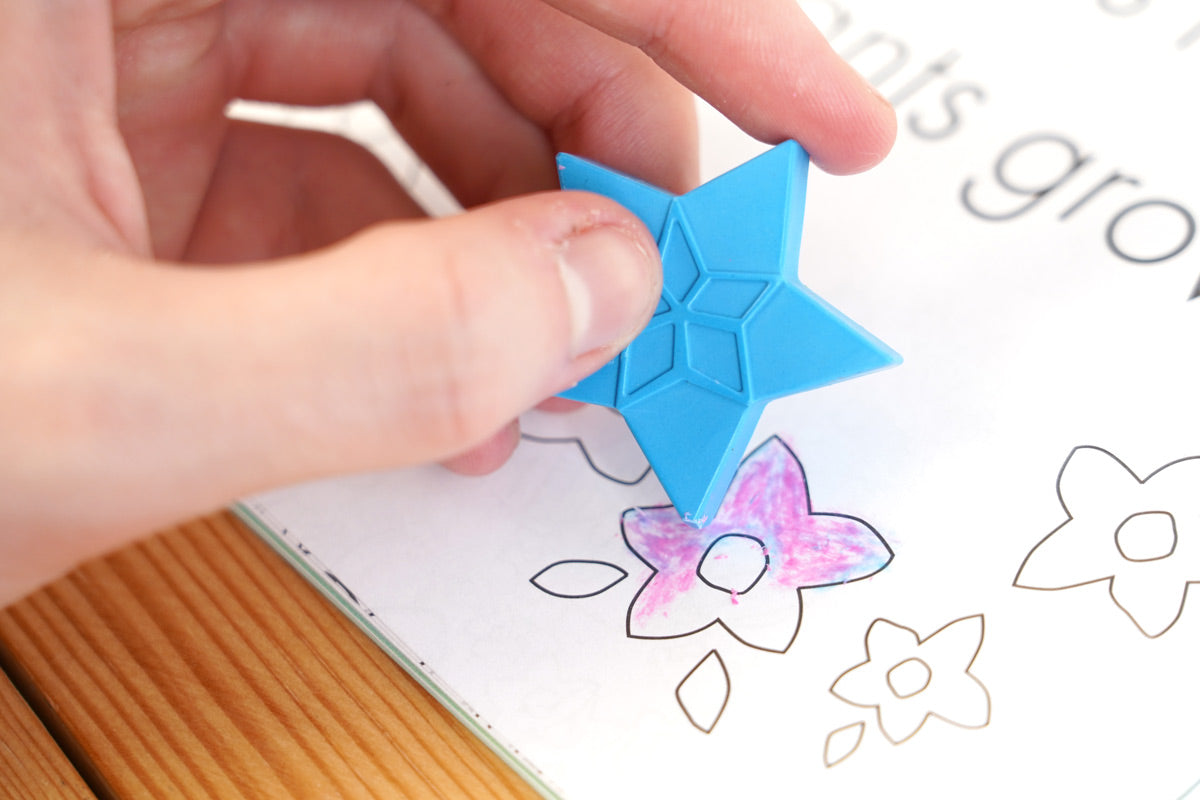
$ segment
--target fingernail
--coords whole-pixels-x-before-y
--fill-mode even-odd
[[[562,245],[558,264],[567,297],[571,326],[571,357],[575,358],[602,347],[623,347],[637,332],[657,300],[655,291],[659,260],[635,234],[610,226],[601,226],[574,235]]]

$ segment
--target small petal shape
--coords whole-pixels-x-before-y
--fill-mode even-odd
[[[530,578],[531,583],[545,593],[557,597],[571,599],[580,599],[599,595],[622,581],[629,574],[623,568],[603,561],[579,560],[564,560],[549,565]]]
[[[823,756],[826,767],[833,767],[850,757],[857,749],[861,743],[865,730],[865,723],[861,721],[835,729],[827,736]]]
[[[718,722],[728,701],[730,692],[730,679],[722,658],[716,650],[711,650],[683,679],[676,689],[676,698],[691,723],[698,729],[705,733],[710,733]]]

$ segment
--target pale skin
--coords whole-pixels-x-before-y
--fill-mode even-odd
[[[0,455],[0,607],[18,599],[89,558],[255,490],[344,472],[438,462],[471,474],[497,468],[517,446],[516,416],[600,366],[637,334],[655,305],[661,275],[653,240],[629,212],[599,196],[555,191],[554,152],[576,152],[680,193],[697,184],[697,143],[691,89],[764,142],[797,138],[829,173],[860,172],[885,157],[896,131],[892,109],[831,51],[792,0],[0,0],[0,138]],[[227,121],[223,109],[234,97],[317,105],[372,99],[469,211],[431,222],[372,158],[337,138]]]

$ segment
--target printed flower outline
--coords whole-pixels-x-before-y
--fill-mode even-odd
[[[1200,578],[1200,456],[1171,462],[1142,479],[1113,454],[1096,446],[1075,447],[1059,473],[1057,491],[1068,520],[1042,539],[1024,559],[1013,585],[1025,589],[1060,590],[1108,580],[1112,600],[1147,638],[1156,638],[1172,627],[1182,614],[1189,585]]]
[[[743,644],[770,652],[787,652],[798,632],[801,615],[801,589],[841,584],[866,578],[887,567],[893,556],[891,548],[871,526],[859,519],[841,514],[812,513],[803,467],[792,451],[777,437],[772,437],[743,460],[716,518],[700,531],[682,521],[673,506],[628,509],[622,516],[622,533],[628,548],[653,571],[634,597],[627,614],[627,635],[632,638],[658,639],[688,636],[718,623]]]
[[[915,735],[931,716],[964,728],[982,728],[990,722],[990,697],[985,686],[969,671],[983,643],[984,619],[981,614],[953,621],[923,640],[911,629],[881,618],[870,624],[865,639],[867,660],[844,672],[830,688],[831,693],[849,704],[875,709],[880,730],[891,743],[900,744]]]
[[[635,486],[642,482],[652,470],[621,416],[614,410],[593,405],[586,405],[568,412],[534,410],[521,417],[522,436],[524,440],[546,445],[564,445],[576,448],[594,473],[611,482],[626,486]]]

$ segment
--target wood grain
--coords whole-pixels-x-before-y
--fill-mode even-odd
[[[222,513],[182,526],[90,564],[0,614],[0,639],[8,650],[14,680],[66,747],[95,790],[118,797],[274,797],[532,798],[537,794],[266,546],[229,514]]]
[[[0,797],[16,800],[82,800],[95,798],[67,758],[4,673],[0,673]]]

